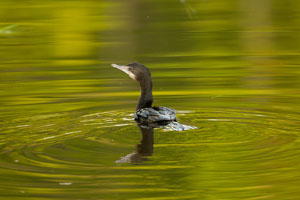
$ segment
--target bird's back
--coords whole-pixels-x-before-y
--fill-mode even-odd
[[[135,120],[140,121],[146,121],[150,123],[156,122],[169,121],[177,121],[175,110],[165,107],[159,106],[157,107],[147,108],[143,108],[136,111],[135,116]]]

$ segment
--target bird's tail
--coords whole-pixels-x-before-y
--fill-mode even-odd
[[[173,121],[171,122],[167,125],[163,127],[165,130],[178,131],[182,131],[186,130],[197,129],[197,127],[196,126],[192,126],[181,124],[180,123],[176,121]]]

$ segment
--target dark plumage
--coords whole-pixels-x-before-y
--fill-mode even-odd
[[[139,82],[141,91],[140,97],[138,103],[136,107],[135,120],[141,123],[146,124],[151,124],[166,125],[170,123],[174,126],[176,126],[175,130],[185,130],[184,125],[179,124],[177,121],[175,110],[165,107],[152,107],[153,100],[152,91],[152,83],[150,70],[145,66],[141,64],[137,63],[132,63],[127,65],[122,65],[112,64],[112,67],[119,69],[127,74],[133,79]]]

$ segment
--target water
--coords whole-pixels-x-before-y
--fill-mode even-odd
[[[201,199],[245,199],[250,200],[263,199],[282,200],[299,199],[300,169],[300,122],[299,90],[300,76],[299,28],[300,23],[299,2],[290,0],[242,1],[145,1],[2,1],[0,3],[0,72],[0,199],[130,199],[134,200]],[[111,63],[124,64],[138,60],[151,69],[154,86],[154,104],[177,109],[179,122],[198,127],[198,129],[179,132],[160,129],[140,129],[132,119],[139,93],[138,85],[123,73],[111,67]]]

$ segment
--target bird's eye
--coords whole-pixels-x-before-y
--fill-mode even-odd
[[[129,71],[133,71],[131,70],[134,68],[130,67],[128,69]]]

